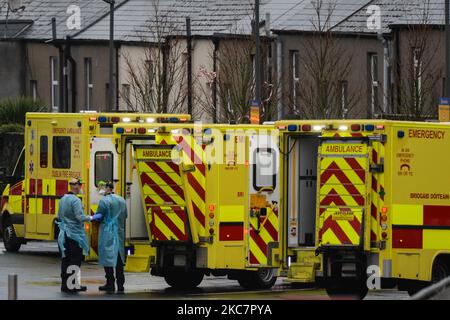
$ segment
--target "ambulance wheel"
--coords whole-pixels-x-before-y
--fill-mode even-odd
[[[350,283],[342,283],[335,285],[331,285],[326,287],[326,291],[329,297],[333,299],[344,299],[348,298],[362,300],[367,295],[368,291],[367,285],[358,281],[352,282]]]
[[[20,240],[16,235],[15,230],[12,224],[8,224],[4,227],[3,234],[3,238],[4,246],[7,252],[18,252],[21,246],[21,242]]]
[[[250,271],[244,272],[238,277],[238,281],[241,286],[245,289],[249,290],[266,289],[270,289],[276,282],[277,278],[276,273],[276,269],[265,268],[267,269],[260,269],[257,271]]]
[[[185,272],[183,271],[176,270],[168,273],[164,277],[167,284],[173,288],[179,290],[192,290],[196,288],[202,281],[205,273],[198,271]]]
[[[432,283],[437,283],[446,278],[450,276],[449,267],[445,262],[443,259],[438,258],[433,265],[432,272]]]

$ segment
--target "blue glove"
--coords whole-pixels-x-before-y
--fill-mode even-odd
[[[103,218],[102,214],[93,214],[95,215],[91,216],[91,221],[101,221]]]

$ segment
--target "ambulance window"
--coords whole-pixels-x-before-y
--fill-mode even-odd
[[[52,147],[53,155],[52,160],[53,168],[60,169],[70,169],[71,163],[71,138],[66,136],[58,136],[53,138],[53,149]]]
[[[40,167],[43,168],[47,168],[48,166],[48,137],[46,136],[41,136],[40,139]]]
[[[255,190],[259,191],[265,188],[271,188],[275,189],[276,185],[276,155],[273,149],[267,148],[257,148],[254,153],[253,172],[253,186]]]
[[[19,158],[13,171],[12,176],[15,178],[22,179],[24,178],[25,162],[25,152],[22,151],[20,154]]]
[[[113,181],[113,156],[112,152],[96,152],[95,157],[95,170],[94,177],[95,185],[97,188],[99,180],[100,181],[105,181],[103,182]]]

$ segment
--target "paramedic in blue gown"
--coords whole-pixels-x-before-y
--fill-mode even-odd
[[[70,191],[60,199],[58,207],[58,218],[57,223],[59,228],[58,243],[62,257],[61,270],[61,291],[67,293],[75,293],[88,290],[85,286],[81,286],[78,276],[73,277],[80,269],[83,260],[89,253],[89,245],[84,226],[85,222],[89,222],[98,217],[85,215],[81,200],[78,196],[81,192],[82,181],[78,178],[74,178],[69,181]]]
[[[115,292],[115,282],[117,282],[117,291],[123,294],[125,279],[124,275],[125,255],[125,224],[127,217],[127,209],[125,200],[120,196],[113,193],[114,187],[113,182],[107,182],[104,187],[104,191],[99,193],[105,196],[100,200],[96,214],[102,216],[100,220],[101,221],[99,235],[98,249],[99,257],[99,264],[104,267],[105,271],[106,284],[98,288],[101,291],[105,291],[109,293]]]

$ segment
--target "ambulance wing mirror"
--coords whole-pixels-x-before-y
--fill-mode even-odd
[[[180,166],[182,171],[185,172],[194,172],[196,168],[194,164],[181,164],[181,166]]]

